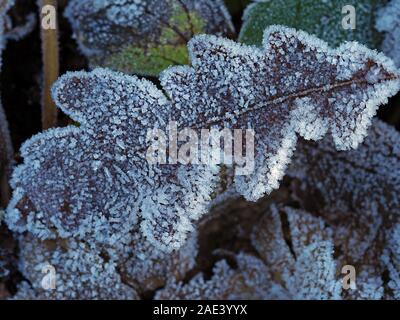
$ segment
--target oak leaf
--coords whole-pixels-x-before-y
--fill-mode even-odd
[[[14,171],[13,179],[14,195],[6,215],[9,228],[20,232],[29,231],[42,239],[62,237],[90,238],[97,243],[109,245],[125,243],[129,233],[139,223],[143,233],[152,244],[166,251],[177,249],[183,244],[195,221],[205,214],[213,192],[217,185],[219,167],[202,164],[181,165],[177,164],[156,165],[148,163],[145,155],[149,145],[145,135],[150,127],[168,131],[169,121],[176,121],[179,128],[251,129],[255,131],[255,169],[249,176],[235,176],[236,189],[249,200],[255,201],[277,188],[296,145],[297,133],[307,139],[318,140],[330,131],[337,149],[345,150],[357,147],[365,136],[372,117],[378,106],[400,90],[399,74],[389,59],[356,43],[347,43],[334,51],[323,42],[305,33],[276,25],[266,30],[263,49],[241,45],[229,40],[211,36],[199,36],[191,40],[189,47],[192,63],[192,67],[172,67],[161,75],[162,91],[148,81],[102,69],[87,72],[69,73],[60,78],[53,90],[53,96],[58,106],[81,125],[49,130],[30,139],[21,149],[25,162]]]
[[[228,12],[221,0],[129,0],[119,1],[71,0],[68,4],[65,14],[70,22],[80,49],[89,59],[91,66],[106,67],[128,73],[132,73],[150,76],[158,76],[161,71],[171,65],[188,63],[187,43],[194,35],[204,33],[225,36],[233,36],[235,32]]]

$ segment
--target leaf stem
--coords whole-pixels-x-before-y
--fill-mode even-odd
[[[59,61],[58,38],[58,26],[56,21],[56,28],[44,28],[42,19],[46,19],[43,15],[42,8],[45,6],[50,5],[57,9],[57,0],[38,0],[39,8],[39,14],[41,18],[40,22],[42,47],[43,72],[42,103],[42,128],[45,129],[51,128],[57,126],[57,108],[51,97],[51,88],[53,84],[57,79],[59,75]],[[55,15],[54,19],[58,19]],[[50,19],[53,17],[47,17]]]
[[[6,207],[11,196],[10,188],[8,182],[8,177],[6,173],[2,174],[0,172],[0,207]]]

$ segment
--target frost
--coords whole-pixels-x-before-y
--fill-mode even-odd
[[[335,246],[338,251],[337,260],[340,265],[351,264],[357,267],[360,286],[357,292],[351,294],[353,298],[362,299],[381,299],[387,291],[385,287],[385,271],[391,276],[391,284],[398,284],[398,265],[396,261],[395,231],[399,223],[400,193],[400,169],[399,165],[400,149],[400,135],[396,130],[380,121],[376,121],[370,130],[368,137],[363,144],[356,150],[343,153],[337,153],[331,140],[324,140],[317,145],[313,143],[301,143],[294,159],[293,166],[289,171],[289,175],[297,177],[301,180],[294,185],[295,194],[298,200],[307,210],[320,216],[332,229]],[[394,298],[396,293],[389,294],[386,298]],[[310,200],[310,196],[319,201]]]
[[[35,28],[37,23],[37,19],[36,18],[35,13],[31,12],[32,13],[27,14],[25,18],[25,23],[20,25],[14,26],[13,27],[11,21],[7,23],[11,24],[9,25],[6,33],[5,36],[7,40],[12,40],[16,41],[20,40],[32,32]]]
[[[191,41],[190,46],[193,68],[181,67],[170,68],[161,75],[161,83],[179,112],[187,117],[185,124],[192,125],[200,112],[210,121],[220,123],[219,127],[250,128],[255,130],[256,167],[254,174],[247,177],[236,177],[237,190],[249,200],[255,200],[277,188],[296,143],[296,131],[307,138],[318,139],[327,131],[331,131],[338,148],[343,150],[357,147],[364,137],[370,122],[370,118],[375,114],[377,106],[387,101],[386,97],[394,95],[399,89],[398,73],[392,63],[381,55],[355,43],[347,43],[335,50],[329,49],[325,43],[302,32],[291,29],[275,26],[266,30],[264,41],[264,49],[260,50],[210,36],[200,36]],[[380,70],[375,78],[370,77],[370,68],[376,68]]]
[[[340,299],[341,284],[336,278],[336,266],[333,256],[333,246],[330,231],[320,219],[316,218],[305,212],[288,208],[283,209],[289,220],[290,236],[293,240],[293,248],[289,247],[286,241],[287,234],[283,234],[282,221],[275,204],[264,215],[254,229],[253,236],[253,248],[259,256],[242,252],[232,255],[230,260],[234,260],[234,267],[225,260],[218,261],[213,268],[213,274],[210,279],[206,279],[203,273],[196,274],[188,283],[179,282],[175,280],[169,281],[164,289],[159,290],[156,295],[156,299],[251,299],[295,299],[299,300],[314,299]]]
[[[192,278],[188,284],[171,280],[164,289],[158,291],[155,297],[158,300],[234,300],[251,299],[256,300],[265,298],[266,292],[271,290],[271,284],[278,295],[281,289],[272,284],[266,268],[260,259],[240,252],[235,258],[237,265],[237,269],[232,269],[224,259],[220,261],[213,267],[213,277],[207,281],[201,273]]]
[[[400,0],[391,0],[386,6],[382,8],[378,11],[377,16],[376,28],[380,31],[385,33],[385,38],[383,42],[382,47],[383,52],[393,59],[396,65],[400,68],[400,45],[398,40],[400,37]]]
[[[20,255],[20,270],[23,275],[29,282],[22,282],[14,299],[55,299],[59,300],[64,299],[75,299],[79,300],[92,299],[139,299],[136,291],[123,283],[114,262],[102,257],[98,250],[84,243],[71,240],[46,241],[42,242],[31,235],[21,236],[20,243],[21,252]],[[55,272],[55,288],[50,290],[43,286],[47,273],[46,266],[51,266]]]
[[[20,232],[28,231],[41,239],[70,238],[91,239],[98,244],[123,247],[136,225],[140,224],[143,235],[159,249],[167,252],[180,248],[189,234],[194,230],[193,224],[206,212],[218,182],[216,168],[203,165],[153,165],[148,163],[145,156],[148,145],[145,134],[149,128],[166,129],[170,120],[176,121],[179,128],[228,128],[253,129],[256,134],[256,166],[254,175],[235,177],[236,189],[249,200],[256,200],[278,187],[296,144],[296,132],[309,139],[319,140],[328,130],[332,133],[336,148],[344,150],[357,147],[364,137],[377,107],[397,92],[400,86],[397,72],[390,61],[384,57],[356,43],[348,43],[335,50],[329,49],[325,43],[305,33],[283,27],[275,26],[266,30],[263,49],[249,47],[213,36],[198,36],[189,43],[192,67],[174,67],[167,70],[161,76],[162,91],[148,81],[102,69],[86,72],[68,73],[59,79],[53,90],[53,96],[57,105],[81,126],[53,129],[35,136],[25,143],[21,150],[25,162],[15,170],[12,181],[14,193],[6,215],[7,223],[12,230]]]
[[[197,238],[195,232],[181,249],[170,254],[159,250],[149,244],[139,231],[138,225],[131,235],[129,241],[122,247],[98,246],[84,240],[76,240],[72,238],[49,240],[42,241],[30,234],[20,236],[19,243],[21,250],[19,258],[19,270],[27,281],[20,282],[15,299],[102,299],[142,299],[149,293],[165,285],[168,280],[176,279],[178,281],[182,280],[195,265],[195,259],[197,255]],[[54,290],[44,290],[43,285],[48,265],[55,271],[56,281]]]
[[[125,282],[129,283],[133,287],[141,294],[145,294],[165,286],[166,282],[174,279],[177,281],[183,280],[189,271],[195,267],[196,263],[196,259],[198,252],[198,243],[197,232],[193,232],[187,241],[179,250],[169,254],[157,249],[150,244],[139,232],[135,232],[131,243],[127,246],[124,254],[115,258],[120,265],[120,269]]]
[[[204,211],[216,176],[207,168],[177,167],[177,165],[153,166],[148,164],[144,155],[148,122],[155,127],[164,127],[168,120],[171,104],[155,86],[148,81],[99,69],[89,73],[70,73],[61,78],[54,88],[53,95],[57,104],[75,120],[81,122],[81,127],[70,127],[51,130],[36,136],[24,144],[21,150],[26,162],[16,170],[12,181],[15,191],[7,214],[9,227],[19,231],[28,230],[41,239],[60,237],[92,238],[96,242],[113,246],[123,245],[128,235],[141,220],[142,230],[150,242],[170,251],[180,246],[191,227],[191,221],[198,218]],[[122,140],[126,148],[122,148],[118,140]],[[158,200],[166,198],[167,203]],[[204,188],[205,180],[209,185]]]
[[[6,16],[7,11],[9,10],[12,5],[14,5],[14,0],[2,0],[0,3],[0,52],[4,49],[6,41],[5,34],[5,29],[7,17]],[[0,58],[0,67],[2,62]]]
[[[200,225],[200,249],[204,259],[208,260],[221,256],[226,257],[214,263],[210,276],[207,266],[199,266],[201,271],[186,281],[170,280],[165,287],[157,291],[155,299],[241,299],[330,300],[334,299],[361,300],[398,299],[399,281],[399,223],[397,211],[392,211],[393,215],[386,217],[382,214],[385,226],[379,225],[380,230],[368,244],[368,249],[356,236],[363,231],[368,239],[368,231],[363,224],[364,219],[359,212],[350,212],[361,225],[349,224],[346,214],[335,208],[336,203],[327,203],[326,207],[317,209],[305,204],[307,196],[297,200],[297,205],[308,207],[309,211],[286,206],[274,201],[293,202],[297,199],[288,194],[289,198],[264,199],[257,204],[243,206],[242,200],[231,200],[231,204],[225,204],[211,211],[209,216]],[[342,267],[349,264],[356,268],[356,289],[342,290],[343,273],[341,274]],[[214,234],[221,234],[221,240],[210,239]],[[372,224],[377,224],[369,217],[364,217]],[[347,243],[355,249],[345,247],[342,243]],[[359,256],[354,253],[364,250]],[[308,187],[307,192],[312,193],[312,189]],[[313,193],[311,199],[316,199]]]
[[[0,207],[0,220],[5,219],[0,228],[0,300],[4,290],[18,289],[14,299],[320,299],[400,299],[400,133],[380,121],[370,122],[377,108],[400,89],[399,72],[388,58],[355,42],[347,42],[335,50],[314,36],[284,27],[272,26],[265,31],[263,47],[251,47],[211,35],[197,36],[187,43],[194,34],[205,32],[228,36],[234,31],[221,1],[157,0],[103,0],[83,1],[71,0],[66,12],[81,48],[90,58],[91,65],[104,65],[126,71],[155,75],[166,66],[183,63],[189,65],[170,67],[163,72],[157,85],[133,76],[105,69],[66,74],[57,81],[52,92],[56,104],[71,118],[74,125],[53,129],[32,137],[21,148],[23,163],[16,168],[12,177],[13,197],[5,213]],[[206,165],[202,164],[152,164],[147,159],[149,130],[159,129],[169,135],[171,121],[177,122],[177,129],[188,128],[197,133],[204,129],[251,130],[255,132],[255,171],[247,176],[238,175],[239,164]],[[0,109],[0,177],[7,184],[13,156],[7,124]],[[292,1],[297,15],[310,14],[305,23],[322,14],[318,22],[324,30],[337,18],[324,15],[334,1],[324,1],[326,8],[315,13],[315,1]],[[361,17],[352,39],[372,38],[372,4],[380,1],[358,1],[356,9],[370,14]],[[377,16],[389,38],[397,22],[393,2]],[[343,265],[353,265],[356,270],[356,290],[342,289]],[[43,287],[49,267],[55,271],[56,282],[53,291]],[[6,1],[0,1],[0,25],[3,26]],[[283,0],[256,2],[271,9]],[[1,41],[12,38],[1,29]],[[334,28],[320,37],[331,38]],[[341,42],[347,33],[331,39]],[[280,183],[285,171],[290,174]],[[292,12],[285,8],[289,20]]]
[[[254,231],[253,242],[255,247],[268,267],[270,273],[280,280],[282,286],[286,289],[288,298],[300,300],[311,299],[325,300],[330,299],[340,299],[341,284],[336,278],[336,263],[333,257],[333,243],[330,230],[320,218],[313,217],[309,213],[287,207],[279,210],[276,206],[272,206],[270,212],[264,216]],[[285,232],[284,223],[288,223],[288,231]]]
[[[2,35],[0,41],[0,50],[3,50],[8,40],[16,40],[16,41],[21,39],[34,30],[37,22],[35,14],[31,12],[25,18],[26,22],[24,24],[13,26],[13,22],[11,18],[11,13],[10,16],[6,14],[8,10],[12,8],[15,4],[15,0],[2,0],[0,3],[0,34]]]
[[[399,133],[392,127],[380,121],[376,120],[370,129],[367,137],[364,142],[357,150],[335,153],[334,144],[330,138],[316,144],[301,142],[289,174],[301,178],[305,183],[318,189],[328,209],[329,204],[335,203],[335,208],[344,211],[349,210],[368,211],[372,212],[377,211],[383,213],[395,212],[400,204],[399,194],[400,178],[400,171],[399,160],[400,154]]]
[[[392,230],[389,235],[388,246],[385,250],[381,258],[389,273],[390,279],[388,285],[391,291],[391,295],[390,298],[398,300],[400,299],[400,223],[397,223]]]
[[[15,251],[16,249],[14,240],[13,240],[10,232],[2,225],[0,228],[0,283],[9,276],[10,276],[11,272],[15,267],[16,262]],[[0,209],[0,221],[2,213]]]
[[[171,65],[188,63],[187,43],[194,35],[204,33],[228,36],[235,33],[231,20],[222,0],[127,0],[121,1],[71,0],[65,12],[65,16],[69,19],[81,51],[88,57],[92,66],[107,67],[128,73],[136,73],[144,75],[158,76],[159,72]]]

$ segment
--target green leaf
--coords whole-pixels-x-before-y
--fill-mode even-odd
[[[236,34],[231,19],[222,0],[134,0],[118,1],[106,0],[102,1],[90,0],[70,0],[64,15],[69,19],[80,49],[88,59],[91,67],[105,67],[130,74],[137,74],[156,77],[163,70],[172,65],[184,65],[189,63],[189,57],[187,49],[187,43],[194,35],[204,33],[232,37]]]
[[[157,76],[161,71],[172,65],[180,64],[184,65],[189,63],[189,60],[186,41],[182,41],[182,35],[203,33],[205,30],[205,21],[195,12],[189,12],[184,10],[181,5],[174,4],[173,9],[173,13],[165,27],[162,28],[160,38],[156,41],[147,45],[141,46],[135,44],[125,47],[120,51],[107,57],[100,65],[129,73],[133,73],[153,76]]]
[[[243,43],[260,46],[262,42],[263,32],[267,26],[277,24],[285,25],[311,33],[326,41],[332,46],[337,46],[345,41],[357,41],[371,48],[379,48],[383,36],[375,29],[375,15],[378,9],[386,4],[388,0],[283,0],[263,1],[259,0],[249,5],[244,14],[244,23],[241,31],[239,40]],[[352,5],[356,10],[356,27],[354,30],[350,29],[344,29],[342,25],[343,18],[346,18],[346,13],[342,13],[342,8],[347,5]]]

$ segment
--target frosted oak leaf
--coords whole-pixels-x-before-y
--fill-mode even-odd
[[[162,93],[150,82],[125,75],[99,69],[89,73],[70,73],[61,78],[54,87],[53,95],[58,106],[75,120],[81,123],[81,127],[72,127],[54,129],[34,137],[23,146],[21,151],[26,161],[15,171],[13,183],[15,189],[14,196],[7,215],[9,226],[15,230],[28,230],[43,239],[61,237],[89,237],[100,243],[115,245],[125,242],[131,230],[140,222],[143,232],[150,241],[171,250],[177,247],[191,228],[191,219],[197,219],[209,197],[215,179],[213,171],[206,168],[173,165],[149,166],[144,154],[147,126],[164,127],[171,112],[171,104]]]
[[[289,175],[300,179],[303,187],[297,191],[300,199],[307,200],[306,193],[313,189],[320,194],[314,196],[322,199],[320,208],[308,208],[312,210],[321,210],[328,211],[335,205],[333,216],[337,215],[338,211],[353,211],[362,215],[368,212],[376,212],[377,215],[390,216],[397,217],[400,206],[400,165],[399,161],[400,155],[400,134],[395,128],[379,120],[375,120],[368,132],[368,136],[358,149],[346,152],[336,152],[332,139],[328,138],[316,143],[302,141],[299,145],[291,167],[288,171]],[[305,201],[305,206],[312,204]],[[366,221],[366,225],[371,223]]]
[[[187,282],[172,280],[167,283],[166,287],[157,292],[156,299],[286,299],[340,299],[340,285],[335,276],[336,265],[333,256],[333,247],[330,231],[324,224],[322,220],[311,216],[306,212],[289,208],[283,208],[281,214],[275,205],[259,219],[251,233],[252,245],[251,254],[230,252],[230,264],[225,260],[221,260],[214,265],[212,278],[206,279],[203,273],[199,273]],[[282,227],[283,223],[282,215],[286,215],[287,229]],[[236,219],[229,215],[227,219]]]
[[[213,125],[220,129],[227,128],[253,129],[255,133],[255,170],[253,175],[235,177],[237,190],[249,200],[257,200],[265,194],[277,188],[296,144],[296,132],[307,139],[318,140],[328,132],[332,134],[337,149],[344,150],[356,148],[363,139],[371,119],[379,105],[387,102],[387,98],[397,93],[400,87],[399,75],[391,60],[357,43],[349,42],[336,49],[330,49],[326,43],[305,33],[278,26],[272,26],[265,31],[264,40],[264,48],[259,49],[238,44],[232,41],[211,36],[198,36],[189,43],[191,55],[192,67],[173,67],[161,74],[161,83],[171,100],[178,118],[183,118],[186,127]]]
[[[115,262],[104,258],[97,249],[88,244],[71,239],[41,241],[29,233],[20,237],[20,271],[28,281],[22,281],[18,286],[18,291],[13,299],[56,300],[66,299],[71,300],[103,300],[107,299],[120,300],[135,300],[139,299],[137,292],[129,286],[123,283]],[[54,287],[50,289],[43,286],[46,275],[50,275],[49,270],[54,278]]]
[[[198,244],[197,231],[192,232],[185,243],[180,249],[170,253],[162,251],[153,246],[138,230],[134,235],[131,243],[126,248],[126,254],[118,256],[116,260],[119,265],[118,269],[124,279],[124,282],[135,288],[139,294],[146,294],[164,286],[167,281],[171,279],[183,280],[187,276],[188,272],[196,266],[198,250]]]
[[[334,246],[332,239],[332,230],[325,224],[323,220],[304,211],[288,207],[282,208],[272,205],[270,209],[256,226],[253,232],[253,244],[264,262],[268,267],[271,275],[285,290],[286,299],[316,299],[320,300],[335,299],[340,299],[341,284],[336,278],[336,263],[333,256]]]
[[[196,221],[204,214],[217,183],[215,168],[202,165],[149,165],[144,155],[147,148],[146,133],[148,128],[160,128],[165,130],[170,120],[175,120],[180,128],[253,129],[256,133],[256,168],[252,175],[235,178],[236,189],[249,200],[255,200],[277,188],[296,143],[296,132],[308,139],[319,140],[330,130],[338,149],[354,148],[361,142],[376,108],[399,90],[399,78],[396,70],[388,59],[355,43],[348,43],[335,50],[331,49],[323,42],[305,33],[283,27],[275,26],[266,30],[263,50],[213,36],[199,36],[191,40],[189,47],[192,67],[174,67],[167,70],[161,76],[162,91],[146,80],[101,69],[90,72],[69,73],[61,78],[54,87],[53,94],[56,104],[82,126],[51,130],[30,139],[21,150],[26,162],[15,170],[13,179],[14,195],[6,215],[9,228],[18,231],[30,231],[40,238],[70,237],[91,238],[97,242],[114,245],[123,241],[136,224],[140,223],[144,234],[150,242],[167,251],[180,247]]]
[[[261,260],[253,256],[243,253],[239,253],[233,257],[237,266],[234,270],[225,260],[218,261],[213,267],[211,279],[207,279],[203,273],[198,273],[186,283],[182,281],[178,281],[171,279],[164,288],[155,293],[155,300],[242,300],[246,299],[253,300],[266,299],[267,292],[275,290],[274,294],[280,292],[281,288],[271,281],[268,270]]]
[[[395,262],[396,255],[391,256],[391,252],[395,252],[394,246],[396,233],[396,228],[400,223],[400,174],[400,135],[395,128],[377,120],[369,130],[369,134],[362,145],[356,150],[343,153],[336,152],[331,138],[317,143],[301,142],[288,174],[299,179],[299,183],[294,183],[293,193],[296,199],[310,212],[321,217],[329,224],[333,231],[333,237],[337,251],[336,258],[339,265],[352,264],[357,268],[359,287],[357,291],[349,291],[353,299],[378,299],[384,296],[394,298],[395,292],[391,293],[385,280],[388,274],[392,284],[396,282],[398,277],[395,273],[396,268],[390,267],[392,256]]]

